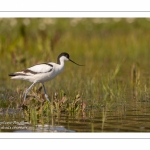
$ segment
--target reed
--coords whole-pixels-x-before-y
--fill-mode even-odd
[[[26,103],[27,107],[24,111],[27,119],[31,120],[34,125],[40,121],[44,124],[46,122],[55,122],[49,118],[61,117],[59,116],[64,113],[70,116],[80,117],[78,116],[93,118],[98,112],[102,118],[102,128],[104,131],[107,119],[111,112],[115,111],[121,116],[126,113],[126,109],[130,107],[136,107],[142,111],[139,102],[144,101],[149,102],[150,85],[149,78],[149,60],[150,52],[147,47],[150,47],[149,36],[149,31],[150,21],[147,19],[138,19],[138,18],[131,20],[126,18],[117,20],[114,18],[101,19],[103,18],[75,18],[61,19],[43,18],[39,19],[23,18],[8,18],[6,19],[0,19],[1,28],[0,29],[0,63],[2,64],[0,68],[0,77],[1,83],[0,92],[0,106],[3,108],[17,108],[21,105],[23,93],[26,88],[29,87],[30,83],[19,81],[10,80],[7,75],[12,72],[24,69],[35,64],[44,62],[55,61],[58,54],[64,51],[68,52],[71,58],[82,64],[85,64],[85,67],[79,67],[67,62],[63,73],[51,81],[45,84],[49,96],[51,100],[51,105],[45,100],[41,86],[38,84],[32,89],[27,98]],[[94,125],[91,129],[94,131]]]

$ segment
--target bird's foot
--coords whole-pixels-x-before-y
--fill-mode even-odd
[[[49,99],[47,94],[45,94],[45,97],[48,102],[50,102],[50,99]]]
[[[24,110],[26,110],[28,108],[26,104],[25,106],[24,102],[23,105],[22,103],[20,107]]]

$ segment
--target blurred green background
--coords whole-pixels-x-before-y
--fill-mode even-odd
[[[68,52],[71,59],[80,64],[85,64],[85,67],[79,67],[69,62],[66,62],[65,69],[63,73],[51,81],[46,83],[49,95],[53,91],[62,89],[72,95],[79,92],[83,93],[85,99],[91,98],[97,100],[102,91],[102,84],[106,81],[113,77],[119,86],[131,88],[130,83],[132,82],[131,75],[133,65],[136,64],[140,70],[140,84],[142,88],[146,85],[147,89],[149,86],[150,46],[150,18],[0,18],[0,75],[1,91],[8,89],[16,90],[17,87],[24,89],[24,87],[27,87],[31,84],[24,81],[16,81],[10,80],[8,74],[17,71],[23,70],[28,67],[32,66],[39,63],[48,62],[56,62],[58,55],[62,52]]]

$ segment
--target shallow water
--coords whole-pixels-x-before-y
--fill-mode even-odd
[[[60,114],[59,118],[55,116],[53,118],[49,118],[50,122],[49,123],[45,123],[43,124],[39,123],[36,125],[31,124],[31,122],[29,121],[24,120],[24,118],[23,113],[21,109],[2,109],[1,107],[0,116],[0,124],[1,132],[150,132],[150,107],[149,102],[140,102],[140,108],[138,108],[139,106],[139,101],[138,103],[138,107],[132,107],[128,104],[124,109],[118,107],[118,109],[110,110],[106,111],[105,114],[96,110],[92,112],[94,113],[89,118],[88,111],[83,115],[75,116],[68,116],[64,114]]]

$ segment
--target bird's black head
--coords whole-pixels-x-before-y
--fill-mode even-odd
[[[60,58],[64,56],[66,58],[64,60],[68,61],[66,60],[68,60],[75,64],[80,66],[84,66],[85,65],[80,65],[75,62],[71,60],[69,54],[65,52],[64,52],[60,54],[57,59],[57,63],[60,64]]]
[[[62,56],[64,56],[69,59],[69,57],[70,57],[68,53],[64,52],[60,54],[60,58]]]
[[[64,56],[64,57],[68,59],[66,60],[69,60],[69,54],[65,52],[64,52],[60,54],[57,59],[57,63],[60,64],[60,58]]]

